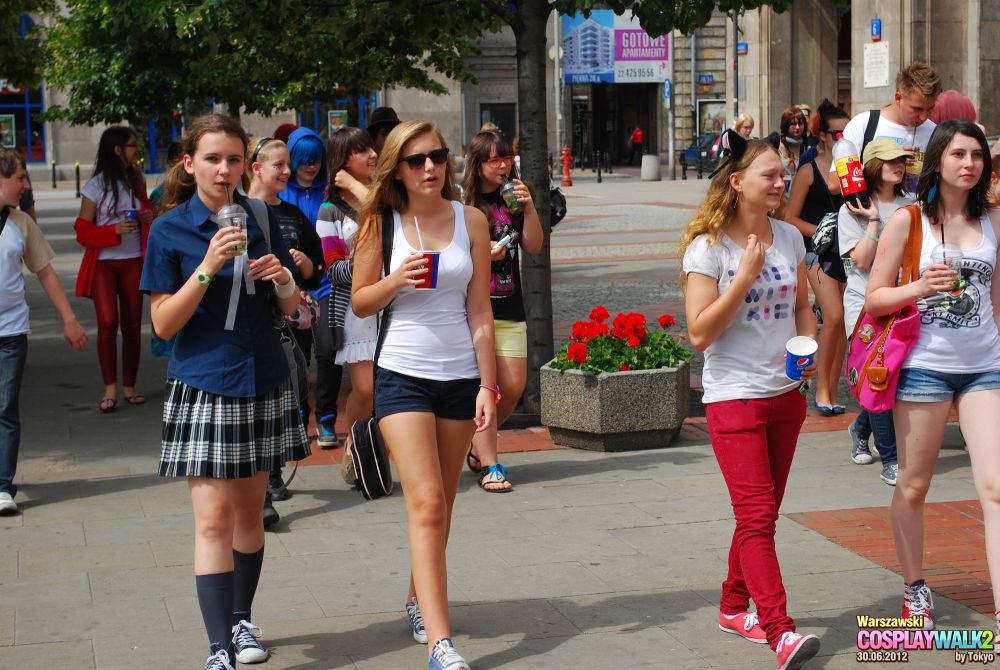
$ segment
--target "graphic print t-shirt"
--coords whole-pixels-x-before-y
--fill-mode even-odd
[[[523,229],[523,217],[517,215],[511,216],[502,202],[498,191],[483,194],[482,198],[491,210],[490,223],[490,237],[493,244],[509,233],[516,237],[507,246],[508,251],[502,260],[491,262],[490,293],[494,319],[525,322],[519,266],[519,245]]]
[[[296,249],[300,251],[311,260],[314,266],[314,275],[308,280],[304,280],[299,277],[299,272],[297,267],[293,269],[298,283],[302,288],[315,289],[324,273],[324,264],[320,238],[316,231],[299,208],[281,200],[279,204],[271,206],[273,212],[287,250]]]
[[[797,289],[797,268],[804,260],[806,254],[802,236],[796,228],[782,221],[770,219],[774,243],[766,250],[764,266],[727,328],[706,350],[703,374],[704,404],[728,400],[774,397],[796,387],[800,383],[785,377],[785,342],[796,335],[795,308]],[[712,245],[706,235],[698,236],[688,248],[683,259],[683,269],[686,274],[697,273],[717,279],[720,296],[729,289],[745,250],[723,232]]]

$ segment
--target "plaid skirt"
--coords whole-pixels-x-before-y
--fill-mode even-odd
[[[276,471],[288,461],[301,460],[310,454],[307,436],[290,382],[285,383],[267,394],[250,398],[224,396],[200,390],[175,379],[167,380],[163,413],[162,451],[158,472],[159,476],[182,477],[192,476],[231,479],[250,477],[262,471]]]

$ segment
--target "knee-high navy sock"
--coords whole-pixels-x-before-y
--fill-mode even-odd
[[[232,612],[233,625],[242,619],[251,621],[251,610],[262,567],[264,549],[263,544],[260,549],[252,553],[243,553],[233,549],[234,565],[234,604]]]
[[[230,649],[232,634],[232,616],[234,601],[234,571],[203,575],[196,575],[196,587],[199,603],[210,644],[218,645],[219,649]]]

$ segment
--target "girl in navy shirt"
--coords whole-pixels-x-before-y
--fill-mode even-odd
[[[269,653],[257,640],[261,630],[251,623],[250,609],[262,566],[264,538],[262,511],[269,472],[308,455],[308,447],[277,331],[272,324],[272,304],[285,314],[295,313],[300,300],[290,268],[295,266],[273,221],[256,221],[249,206],[245,231],[233,226],[220,227],[213,215],[230,201],[244,200],[235,190],[242,174],[248,140],[237,120],[220,114],[195,119],[184,138],[184,157],[167,176],[163,213],[152,227],[140,289],[151,296],[151,318],[158,335],[168,339],[177,334],[165,392],[162,451],[159,475],[187,477],[194,510],[195,526],[194,565],[198,597],[212,650],[205,670],[231,670],[236,663],[263,662]],[[270,249],[261,227],[269,225]],[[245,274],[236,274],[233,269],[245,265]]]

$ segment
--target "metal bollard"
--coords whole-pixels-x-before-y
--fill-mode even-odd
[[[82,195],[81,190],[81,182],[80,163],[77,161],[75,164],[76,193],[76,198],[81,198]]]
[[[610,152],[605,152],[605,168],[608,175],[613,173],[612,165],[612,161],[610,157]]]
[[[598,149],[595,164],[596,162],[597,183],[602,183],[602,171],[601,173],[602,165],[602,152]]]
[[[52,188],[55,189],[57,188],[57,180],[56,165],[56,161],[52,159],[51,164],[51,176]]]
[[[592,173],[597,171],[597,162],[598,152],[596,149],[591,151],[591,155],[590,157],[591,163],[590,165]]]
[[[700,155],[698,159],[697,170],[697,175],[698,179],[703,179],[703,159]]]

